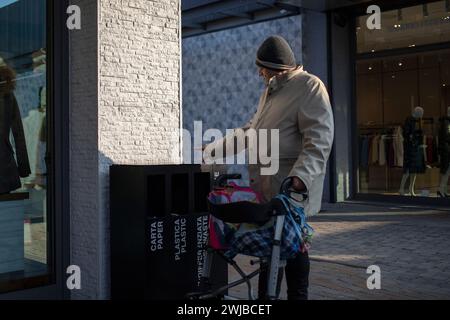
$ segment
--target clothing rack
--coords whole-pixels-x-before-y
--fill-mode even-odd
[[[381,128],[395,128],[403,125],[400,123],[390,123],[383,125],[384,124],[367,125],[360,125],[359,128],[364,129]]]
[[[397,127],[401,127],[401,125],[397,124],[389,124],[391,125],[383,126],[362,126],[358,127],[359,131],[367,131],[379,133],[386,133],[396,129]]]

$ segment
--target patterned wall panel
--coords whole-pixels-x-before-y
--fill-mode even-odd
[[[236,128],[246,123],[256,111],[257,104],[264,85],[258,74],[255,58],[258,47],[267,37],[277,34],[282,36],[289,42],[293,49],[298,63],[302,63],[301,16],[294,16],[251,25],[184,39],[182,44],[183,60],[183,127],[193,132],[193,121],[203,121],[203,129],[216,128],[223,131],[228,128]]]
[[[258,73],[258,69],[255,63],[256,52],[261,43],[268,37],[275,34],[283,36],[290,44],[295,54],[298,64],[302,63],[302,54],[301,15],[287,18],[279,19],[184,39],[182,44],[183,62],[183,127],[193,133],[194,121],[203,121],[203,131],[209,128],[217,128],[223,132],[227,129],[236,128],[245,124],[255,114],[260,95],[265,87]],[[245,165],[226,166],[228,172],[240,172],[243,176],[243,180],[235,182],[242,184],[248,184],[248,172]],[[185,162],[189,160],[189,148],[186,137],[184,137],[183,156]],[[216,167],[215,171],[224,169]]]

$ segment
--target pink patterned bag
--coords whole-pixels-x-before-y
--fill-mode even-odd
[[[261,195],[249,187],[241,187],[232,182],[226,187],[216,189],[209,194],[208,198],[211,203],[218,204],[223,204],[246,201],[257,203],[261,203],[262,199]],[[210,214],[209,223],[209,244],[211,248],[218,250],[228,250],[235,233],[239,228],[241,224],[237,224],[227,223],[211,215]]]

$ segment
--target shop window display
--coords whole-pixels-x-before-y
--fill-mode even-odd
[[[46,284],[49,280],[49,261],[48,249],[50,244],[47,231],[47,166],[46,162],[47,142],[47,105],[46,14],[46,1],[42,0],[6,2],[0,0],[0,86],[0,293]]]
[[[357,61],[357,105],[359,144],[359,193],[369,193],[434,197],[448,197],[449,173],[449,140],[450,98],[450,50]]]
[[[359,143],[358,193],[449,198],[449,140],[450,94],[450,49],[444,49],[450,41],[450,16],[448,8],[448,1],[434,1],[429,3],[382,12],[381,17],[382,21],[381,30],[370,30],[363,27],[368,16],[361,16],[356,19],[356,52],[358,57],[356,65],[356,106]],[[395,48],[397,52],[405,52],[400,55],[392,53]]]

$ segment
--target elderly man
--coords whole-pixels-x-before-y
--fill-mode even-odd
[[[321,80],[305,71],[302,66],[298,66],[293,52],[286,40],[279,36],[271,36],[263,42],[257,52],[256,63],[259,68],[259,74],[264,80],[266,87],[260,99],[256,114],[242,129],[279,129],[279,171],[273,175],[261,175],[261,165],[249,164],[249,171],[251,186],[262,194],[264,199],[268,201],[279,192],[279,188],[283,180],[287,177],[293,177],[293,189],[300,192],[307,192],[309,196],[304,204],[304,208],[307,215],[312,215],[318,213],[320,208],[327,163],[332,146],[334,134],[334,126],[333,115],[327,91]],[[295,300],[307,299],[308,295],[309,261],[308,252],[297,254],[294,259],[288,260],[285,270],[288,290],[288,299]],[[267,274],[263,273],[260,277],[260,298],[265,296]],[[226,147],[228,136],[225,141],[215,142],[215,147],[221,146]]]

